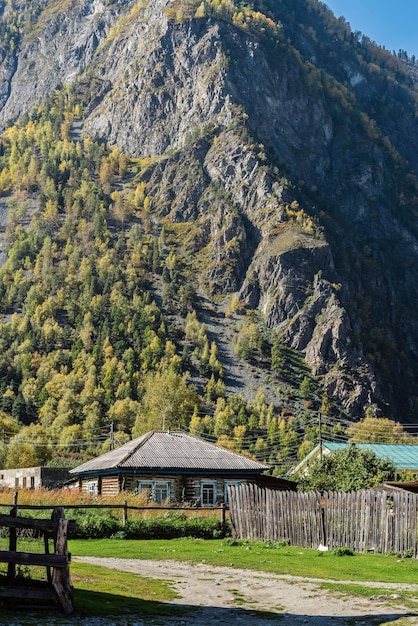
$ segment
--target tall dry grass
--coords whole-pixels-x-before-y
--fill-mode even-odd
[[[57,506],[72,507],[79,505],[122,505],[126,502],[128,507],[148,507],[141,511],[129,510],[129,519],[140,517],[152,517],[167,514],[167,508],[149,505],[146,494],[136,494],[132,492],[122,492],[114,496],[92,496],[77,490],[62,489],[50,490],[42,488],[33,490],[21,489],[17,490],[17,504],[21,506],[45,506],[53,508]],[[220,515],[219,508],[192,508],[188,511],[186,507],[178,506],[176,510],[184,511],[185,516],[214,517]],[[13,506],[15,489],[5,489],[0,491],[0,513],[8,513],[7,509]],[[111,509],[113,516],[119,518],[123,517],[123,509]],[[49,517],[50,511],[45,511],[45,517]],[[24,507],[21,514],[24,514]],[[71,517],[69,513],[66,517]]]

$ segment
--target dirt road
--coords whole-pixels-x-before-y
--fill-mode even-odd
[[[406,609],[402,600],[402,590],[418,591],[418,586],[372,583],[367,583],[367,587],[385,588],[385,598],[361,599],[344,596],[322,590],[319,585],[321,581],[296,577],[275,575],[223,567],[215,567],[204,564],[192,565],[184,562],[82,557],[74,557],[73,561],[94,563],[104,567],[137,573],[147,577],[170,580],[179,597],[173,603],[191,608],[183,618],[154,618],[150,621],[113,621],[113,624],[137,625],[150,624],[165,626],[217,626],[221,624],[247,626],[270,626],[280,624],[291,626],[306,624],[317,626],[340,626],[397,624],[402,625],[418,625],[418,614],[412,614]]]

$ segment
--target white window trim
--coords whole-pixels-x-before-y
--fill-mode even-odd
[[[208,507],[217,505],[216,504],[217,498],[217,481],[215,480],[201,480],[200,483],[200,498],[201,506],[208,506]],[[203,490],[205,485],[209,485],[213,487],[213,501],[211,504],[205,503],[204,505],[203,498]]]
[[[96,482],[94,481],[89,481],[87,484],[87,493],[90,495],[95,495],[96,493]]]

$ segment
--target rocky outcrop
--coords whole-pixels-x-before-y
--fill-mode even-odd
[[[18,45],[11,46],[0,55],[0,127],[9,121],[17,119],[21,114],[29,111],[31,107],[38,103],[62,83],[73,83],[89,66],[98,47],[103,43],[121,11],[130,3],[126,0],[118,3],[117,7],[102,0],[78,0],[69,6],[68,2],[59,3],[52,9],[49,2],[17,2],[15,10],[22,20],[22,24],[19,29]],[[5,10],[4,19],[12,20],[12,12]]]

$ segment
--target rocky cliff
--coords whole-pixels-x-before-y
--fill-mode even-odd
[[[177,15],[181,3],[161,0],[150,2],[83,0],[75,2],[0,2],[0,21],[11,45],[0,45],[0,123],[5,127],[62,83],[73,83],[84,105],[83,136],[93,135],[141,160],[141,174],[156,217],[191,225],[191,236],[180,244],[194,265],[200,287],[212,298],[238,292],[241,303],[262,313],[266,323],[282,341],[303,353],[314,377],[353,415],[360,416],[366,406],[376,405],[386,414],[410,420],[418,397],[418,323],[415,291],[418,284],[417,195],[418,152],[417,93],[407,73],[395,57],[363,40],[315,0],[253,3],[261,16],[255,28],[231,13],[220,18],[189,1],[190,14]]]

